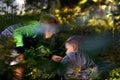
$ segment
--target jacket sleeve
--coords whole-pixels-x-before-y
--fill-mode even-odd
[[[22,47],[23,45],[23,37],[22,30],[17,29],[17,31],[16,29],[13,33],[13,37],[16,43],[16,47]]]
[[[57,73],[59,76],[63,76],[66,72],[68,67],[69,67],[69,63],[70,63],[69,59],[66,55],[62,60],[60,64],[61,64],[57,72]]]
[[[18,29],[14,30],[13,35],[13,37],[16,43],[16,47],[20,47],[24,46],[23,41],[23,37],[30,37],[34,38],[37,34],[35,30],[38,24],[39,23],[35,21],[31,24],[23,27],[17,28]]]

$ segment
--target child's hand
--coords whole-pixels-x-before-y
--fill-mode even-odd
[[[60,62],[62,59],[62,57],[61,56],[53,55],[51,59],[56,62]]]

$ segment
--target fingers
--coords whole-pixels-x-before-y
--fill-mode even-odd
[[[60,62],[62,59],[62,57],[60,56],[53,55],[52,58],[52,60],[56,62]]]

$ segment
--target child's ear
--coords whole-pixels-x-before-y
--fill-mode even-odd
[[[74,51],[77,51],[77,46],[75,44],[72,46]]]

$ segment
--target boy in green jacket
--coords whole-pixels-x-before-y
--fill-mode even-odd
[[[47,14],[43,16],[42,15],[39,22],[35,21],[32,21],[30,25],[25,26],[21,27],[18,28],[13,31],[13,37],[16,43],[16,47],[14,49],[12,53],[13,54],[17,56],[17,58],[11,62],[10,61],[10,65],[15,65],[21,61],[24,60],[24,56],[23,54],[25,50],[25,49],[29,48],[28,49],[31,47],[35,47],[39,46],[40,40],[44,40],[46,39],[53,38],[51,37],[59,32],[59,26],[60,24],[56,17],[50,14]],[[16,76],[12,79],[15,80],[17,79],[22,80],[24,69],[23,67],[17,67],[14,69],[15,75]],[[62,57],[55,55],[51,55],[49,58],[52,60],[57,62],[61,60],[62,58]]]
[[[35,47],[39,44],[39,40],[43,40],[51,38],[53,38],[51,37],[59,32],[59,26],[60,24],[57,18],[54,16],[50,14],[45,14],[47,15],[41,16],[39,23],[38,21],[32,21],[31,24],[23,27],[18,28],[13,31],[13,37],[16,43],[16,47],[14,49],[12,53],[14,55],[19,55],[23,53],[24,53],[24,52],[26,48]],[[62,57],[55,55],[51,55],[50,58],[51,59],[54,61],[59,61],[63,58]],[[18,62],[14,63],[12,61],[11,65],[13,65],[17,63]]]

